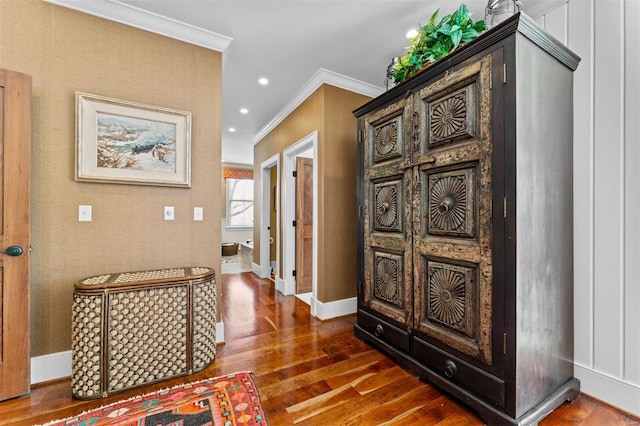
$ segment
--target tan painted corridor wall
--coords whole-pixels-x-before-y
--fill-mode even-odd
[[[221,53],[35,0],[0,1],[0,67],[32,75],[32,185],[31,332],[32,356],[69,350],[71,345],[71,311],[73,283],[85,277],[103,273],[202,265],[220,269],[220,204],[224,199],[220,186],[221,132]],[[75,182],[75,91],[86,92],[146,104],[192,112],[192,188],[184,188]],[[78,222],[78,204],[93,205],[93,222]],[[175,221],[163,221],[163,206],[175,206]],[[194,206],[204,207],[204,222],[193,222]]]
[[[372,98],[329,85],[323,84],[263,139],[254,147],[254,202],[256,206],[254,217],[254,263],[260,264],[260,245],[261,173],[260,164],[276,154],[280,154],[281,168],[283,163],[282,151],[314,131],[318,130],[318,157],[314,159],[314,167],[318,167],[318,281],[317,296],[319,301],[325,303],[355,297],[357,276],[357,190],[356,186],[357,126],[352,111]],[[282,251],[282,237],[280,237]]]

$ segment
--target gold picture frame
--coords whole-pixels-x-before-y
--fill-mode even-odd
[[[75,181],[184,187],[191,187],[190,155],[191,151],[191,113],[184,111],[148,105],[80,92],[76,92],[76,134],[77,144]]]

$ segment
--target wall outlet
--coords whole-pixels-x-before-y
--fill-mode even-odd
[[[85,221],[89,222],[92,221],[92,206],[90,205],[79,205],[78,214],[78,220],[81,222]]]
[[[194,207],[193,218],[194,221],[203,221],[203,207]]]
[[[164,219],[167,221],[173,221],[174,219],[174,207],[172,206],[165,206],[164,209]]]

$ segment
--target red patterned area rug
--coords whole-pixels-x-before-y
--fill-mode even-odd
[[[102,425],[171,425],[200,426],[205,425],[220,426],[248,425],[267,426],[267,421],[251,372],[240,372],[228,375],[181,385],[128,399],[87,411],[77,416],[47,423],[48,426],[75,425],[85,426]]]

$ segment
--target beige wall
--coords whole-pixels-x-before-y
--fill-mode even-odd
[[[278,153],[282,162],[282,151],[314,131],[318,130],[318,156],[314,160],[314,166],[318,168],[318,237],[318,300],[324,303],[354,297],[356,293],[356,227],[357,223],[356,190],[356,160],[357,152],[356,121],[351,111],[368,101],[369,97],[324,84],[310,96],[284,120],[256,145],[254,151],[255,212],[254,241],[254,263],[260,264],[260,242],[261,181],[260,164]]]
[[[315,92],[308,98],[285,119],[254,147],[254,231],[253,238],[254,242],[253,259],[256,264],[260,265],[260,240],[262,197],[261,193],[262,185],[262,174],[260,168],[262,163],[276,154],[280,155],[280,167],[282,167],[282,153],[284,149],[296,142],[313,131],[322,127],[323,86]],[[280,278],[282,273],[282,263],[279,268]],[[282,235],[280,235],[281,243],[281,252],[282,250]],[[324,136],[319,134],[319,140]],[[279,260],[282,262],[282,253]]]
[[[33,77],[32,98],[32,179],[31,330],[32,356],[70,350],[72,284],[83,277],[102,273],[194,265],[211,266],[220,270],[220,204],[224,199],[220,191],[221,53],[213,51],[35,0],[16,1],[0,1],[0,67],[29,74]],[[79,91],[192,112],[192,188],[184,188],[75,182],[75,111],[74,94]],[[93,205],[93,222],[77,222],[79,204]],[[163,221],[163,207],[167,205],[175,206],[176,221]],[[195,223],[192,219],[194,206],[204,206],[204,221]]]
[[[356,296],[357,274],[357,158],[357,126],[352,111],[372,98],[326,85],[325,89],[324,130],[325,134],[324,143],[320,145],[318,167],[322,190],[320,191],[319,216],[323,218],[321,231],[328,237],[319,241],[318,251],[323,254],[324,276],[324,285],[318,287],[318,299],[323,302],[339,300]]]

